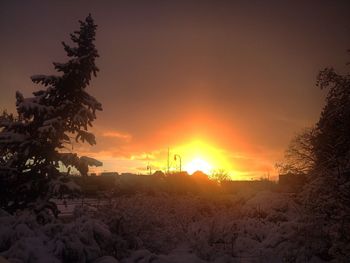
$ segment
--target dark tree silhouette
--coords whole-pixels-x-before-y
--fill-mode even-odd
[[[283,162],[276,164],[277,168],[281,174],[291,173],[294,174],[307,174],[315,168],[315,163],[316,159],[315,154],[314,142],[317,132],[315,128],[309,128],[304,130],[298,134],[292,139],[287,148],[285,152]]]
[[[338,74],[331,68],[327,68],[319,73],[317,85],[322,89],[328,89],[328,92],[325,105],[322,111],[321,116],[317,124],[318,133],[314,142],[317,165],[336,172],[340,175],[344,174],[344,172],[349,172],[350,164],[350,74],[342,75]]]
[[[285,157],[285,161],[280,167],[285,170],[308,173],[315,170],[327,171],[329,173],[335,172],[340,176],[347,176],[350,171],[350,79],[350,75],[341,75],[335,72],[334,68],[327,68],[319,72],[317,79],[317,86],[323,89],[328,89],[325,105],[323,109],[319,120],[316,124],[314,128],[304,130],[303,132],[294,137],[286,151]]]
[[[225,181],[230,181],[230,176],[228,172],[223,169],[216,169],[218,170],[214,170],[210,176],[210,178],[220,183],[224,182]]]
[[[313,129],[307,130],[294,138],[286,152],[286,156],[283,168],[293,172],[304,172],[307,176],[307,183],[300,195],[300,199],[304,205],[305,217],[309,226],[306,243],[316,243],[323,240],[317,251],[312,251],[313,254],[318,254],[324,259],[339,262],[347,262],[350,254],[350,148],[350,74],[341,75],[331,68],[327,68],[319,72],[316,85],[322,89],[328,89],[325,105],[321,113],[320,118]]]
[[[56,215],[58,211],[54,203],[49,200],[53,197],[60,197],[65,194],[73,192],[74,186],[61,171],[61,166],[74,167],[83,175],[87,175],[88,165],[99,165],[99,161],[86,157],[80,157],[76,154],[63,151],[75,136],[76,141],[87,142],[91,145],[96,144],[94,135],[87,130],[96,117],[96,110],[102,110],[101,104],[85,90],[91,79],[92,73],[95,77],[98,70],[95,64],[95,58],[99,56],[94,44],[96,27],[90,14],[84,21],[80,21],[80,30],[71,34],[71,40],[76,45],[72,47],[63,42],[64,48],[70,60],[66,63],[53,63],[56,70],[61,75],[38,75],[30,77],[34,83],[42,84],[45,88],[33,93],[34,97],[24,98],[20,92],[16,92],[16,102],[18,117],[15,118],[4,114],[0,121],[0,151],[1,155],[0,170],[0,206],[11,214],[17,210],[32,206],[37,212],[49,209]]]

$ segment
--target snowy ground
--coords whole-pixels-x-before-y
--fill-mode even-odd
[[[301,211],[292,194],[265,192],[235,195],[198,196],[161,194],[151,195],[142,194],[102,200],[93,199],[85,200],[82,207],[82,200],[68,201],[67,204],[59,203],[63,218],[44,226],[38,225],[33,218],[27,215],[13,217],[3,214],[0,218],[0,254],[12,262],[97,262],[101,263],[116,262],[128,263],[135,262],[141,263],[152,262],[176,263],[189,262],[213,262],[217,263],[234,262],[322,262],[321,260],[307,253],[302,245],[304,224],[301,220]]]

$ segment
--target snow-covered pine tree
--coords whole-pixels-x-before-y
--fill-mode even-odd
[[[90,14],[84,21],[80,21],[80,30],[71,34],[71,40],[76,45],[72,47],[63,42],[64,48],[70,60],[66,63],[54,63],[55,68],[59,75],[36,75],[31,77],[33,82],[44,85],[44,89],[34,92],[33,97],[25,98],[20,92],[16,92],[16,103],[18,116],[14,118],[6,115],[0,118],[0,151],[1,155],[0,168],[0,204],[3,209],[11,213],[17,210],[33,206],[36,212],[49,209],[57,216],[57,206],[50,202],[50,198],[61,196],[72,191],[75,185],[59,169],[63,166],[76,168],[83,176],[87,175],[89,165],[101,165],[101,163],[89,157],[79,157],[74,153],[67,153],[63,151],[66,146],[71,143],[71,138],[75,137],[75,141],[87,142],[91,145],[95,144],[95,137],[88,129],[96,118],[96,110],[102,110],[101,104],[92,96],[86,92],[86,88],[89,84],[92,74],[96,76],[98,69],[95,64],[95,59],[99,56],[94,44],[96,27]]]

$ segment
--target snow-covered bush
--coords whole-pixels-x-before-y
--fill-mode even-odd
[[[64,219],[65,223],[55,220],[45,225],[38,224],[33,215],[12,216],[5,213],[0,218],[0,254],[12,262],[30,262],[25,259],[37,260],[41,257],[52,258],[52,262],[95,262],[117,259],[122,262],[169,262],[173,263],[194,262],[322,262],[327,260],[327,252],[331,246],[337,254],[341,243],[331,244],[330,232],[318,231],[312,222],[302,215],[303,207],[297,203],[295,195],[271,192],[258,192],[253,195],[222,195],[215,198],[197,195],[181,195],[160,193],[151,195],[141,194],[118,196],[89,209],[87,205],[78,207],[70,219]],[[22,253],[15,253],[19,248]]]
[[[309,251],[298,251],[306,242],[299,237],[306,227],[306,223],[301,221],[301,212],[294,195],[269,192],[259,192],[254,195],[220,195],[215,198],[197,195],[180,195],[159,193],[154,195],[147,195],[146,194],[119,196],[105,206],[101,206],[96,214],[105,224],[109,226],[114,240],[115,255],[119,260],[135,257],[134,251],[147,250],[144,255],[144,263],[151,259],[160,260],[160,255],[169,255],[176,249],[186,247],[189,254],[194,255],[202,260],[212,262],[220,258],[241,259],[249,259],[253,262],[283,262],[283,260],[308,260],[314,257],[319,258],[317,254],[313,254]],[[257,207],[260,212],[256,215]]]
[[[6,258],[11,262],[20,262],[24,263],[35,262],[92,262],[100,257],[108,254],[108,247],[111,242],[112,236],[108,226],[95,219],[84,216],[79,217],[67,223],[56,221],[42,225],[37,222],[36,215],[27,212],[20,215],[15,216],[3,214],[0,218],[0,254]]]

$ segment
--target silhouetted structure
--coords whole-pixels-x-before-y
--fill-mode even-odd
[[[102,171],[101,176],[115,176],[113,177],[120,175],[116,172],[103,172]]]
[[[193,179],[198,180],[207,181],[209,180],[208,175],[207,175],[201,171],[198,170],[194,172],[191,176]]]
[[[163,172],[159,170],[155,171],[153,174],[153,176],[164,177],[165,176],[164,172]]]

